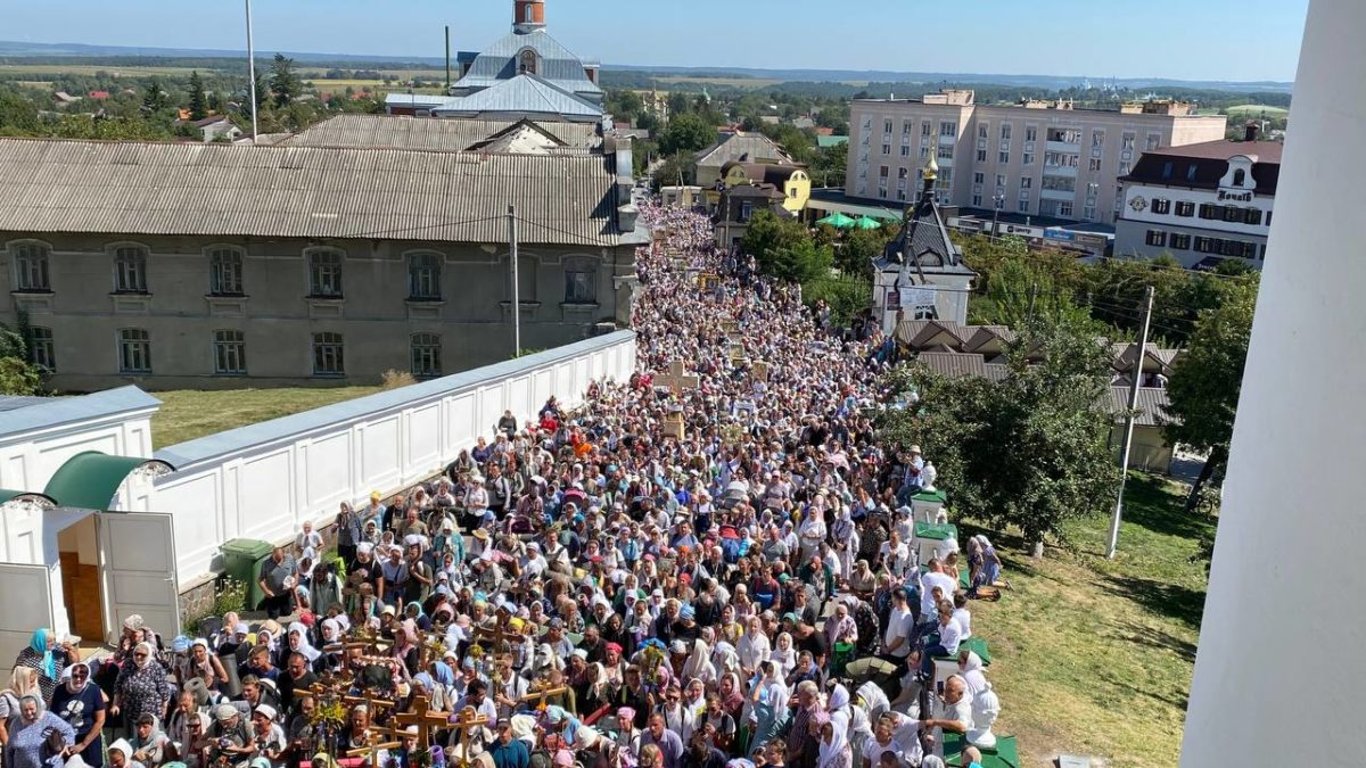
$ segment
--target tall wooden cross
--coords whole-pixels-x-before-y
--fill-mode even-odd
[[[682,361],[672,361],[667,372],[654,377],[654,385],[667,387],[675,393],[698,388],[701,378],[687,373],[685,365]]]
[[[547,705],[547,700],[549,696],[558,695],[566,692],[570,689],[566,687],[551,688],[543,682],[538,684],[539,690],[532,691],[518,700],[521,702],[526,702],[538,700],[537,709],[544,711]]]
[[[373,768],[377,768],[377,757],[380,750],[395,749],[402,746],[402,741],[380,742],[381,735],[390,735],[390,732],[384,729],[371,729],[367,734],[367,741],[364,747],[348,750],[345,754],[349,757],[363,757],[365,763]]]
[[[481,715],[472,707],[465,707],[460,713],[454,724],[459,730],[460,754],[459,764],[463,767],[470,765],[470,736],[475,728],[481,728],[487,725],[489,721],[487,716]]]
[[[408,711],[398,713],[392,716],[391,720],[399,725],[408,726],[416,726],[418,732],[419,746],[423,748],[430,747],[431,731],[448,726],[448,714],[431,709],[429,698],[425,695],[418,695],[413,698]]]
[[[523,634],[501,626],[494,626],[490,627],[478,626],[474,630],[474,635],[476,639],[492,639],[494,643],[506,642],[510,645],[520,644],[524,637]]]

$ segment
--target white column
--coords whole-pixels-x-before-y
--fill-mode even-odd
[[[1361,714],[1366,695],[1366,605],[1366,569],[1360,553],[1366,534],[1362,461],[1366,418],[1359,392],[1366,377],[1366,357],[1354,352],[1354,341],[1366,337],[1366,250],[1359,231],[1366,175],[1366,43],[1366,4],[1358,0],[1312,0],[1303,44],[1266,263],[1239,408],[1180,761],[1185,768],[1361,765],[1366,758]]]

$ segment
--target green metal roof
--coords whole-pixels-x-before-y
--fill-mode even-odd
[[[841,146],[847,145],[849,140],[849,136],[833,136],[817,136],[818,146],[823,148]]]
[[[49,496],[36,492],[12,490],[8,489],[0,489],[0,505],[16,500],[32,500],[47,505],[56,506],[56,501]]]
[[[74,508],[106,510],[122,483],[131,472],[147,464],[154,463],[172,469],[170,465],[162,461],[133,457],[113,456],[96,451],[87,451],[73,456],[54,473],[43,492],[55,500],[60,506]]]

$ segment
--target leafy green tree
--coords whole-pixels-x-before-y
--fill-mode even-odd
[[[193,70],[190,76],[188,85],[189,91],[189,107],[191,120],[201,120],[208,116],[208,110],[206,97],[202,80],[197,70]]]
[[[0,395],[33,395],[41,393],[43,381],[42,371],[35,365],[30,362],[29,346],[21,331],[0,324]]]
[[[294,60],[280,53],[276,53],[271,66],[270,85],[270,91],[277,107],[286,107],[302,93],[302,85],[298,76],[294,70]]]
[[[1108,511],[1117,474],[1107,440],[1113,421],[1103,404],[1108,401],[1109,352],[1095,342],[1087,325],[1037,322],[1024,329],[1008,353],[1009,375],[999,382],[981,377],[947,378],[914,366],[894,370],[888,383],[893,391],[917,390],[920,399],[905,410],[885,413],[878,427],[887,444],[903,447],[917,442],[936,463],[940,476],[953,486],[956,511],[1000,529],[1015,525],[1039,557],[1046,539],[1063,540],[1066,521]]]
[[[856,229],[847,232],[835,250],[836,266],[844,275],[872,278],[872,261],[883,254],[889,241],[899,233],[891,226],[885,226],[879,229],[868,230]]]
[[[1188,510],[1194,507],[1205,484],[1222,472],[1227,460],[1249,343],[1259,279],[1255,273],[1239,278],[1222,279],[1220,306],[1200,312],[1184,354],[1178,360],[1167,387],[1169,422],[1162,427],[1168,442],[1184,444],[1209,454],[1187,500]]]
[[[681,153],[667,157],[652,173],[651,180],[654,191],[658,192],[662,186],[689,185],[694,184],[696,180],[696,172],[695,165],[689,156]]]
[[[37,132],[40,127],[37,104],[20,93],[0,87],[0,133],[8,135],[29,135]]]
[[[803,283],[816,278],[828,276],[834,257],[831,247],[818,245],[803,224],[797,220],[778,216],[767,210],[761,210],[754,215],[741,242],[741,249],[755,257],[759,270],[765,274],[782,280]]]
[[[997,267],[988,286],[987,295],[995,309],[993,322],[1015,328],[1024,327],[1036,319],[1051,323],[1068,323],[1089,324],[1089,313],[1084,309],[1077,306],[1070,291],[1058,284],[1053,273],[1043,268],[1042,264],[1026,256],[1007,258]]]
[[[696,114],[686,113],[672,118],[660,136],[659,141],[661,152],[672,155],[682,152],[695,152],[711,145],[716,139],[715,127]]]

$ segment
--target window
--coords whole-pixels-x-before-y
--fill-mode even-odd
[[[1152,199],[1152,213],[1157,214],[1166,214],[1170,213],[1171,205],[1171,201],[1167,199],[1157,198]]]
[[[912,132],[912,121],[908,120],[903,121],[902,128],[902,133],[904,137],[908,137]]]
[[[996,186],[1001,189],[1007,185],[1007,176],[1004,174],[996,174]]]
[[[1236,223],[1243,221],[1244,217],[1243,209],[1232,205],[1223,206],[1222,217],[1223,221]]]
[[[1119,166],[1118,176],[1126,176],[1131,172],[1132,164],[1128,161],[1122,161]]]
[[[1132,151],[1135,147],[1136,134],[1129,132],[1125,132],[1122,136],[1122,150],[1127,151]]]
[[[1190,217],[1194,216],[1195,210],[1195,204],[1190,201],[1177,201],[1175,207],[1175,215],[1182,217]]]
[[[976,161],[978,162],[985,163],[987,159],[987,150],[983,149],[976,151]]]
[[[326,298],[339,298],[343,297],[342,268],[342,254],[337,250],[325,249],[313,251],[309,254],[310,282],[309,288],[311,297]]]
[[[1002,123],[1000,131],[1000,137],[1002,141],[1009,141],[1012,137],[1012,126],[1008,123]]]
[[[897,173],[898,179],[907,179],[909,175],[909,170],[904,167],[899,167]]]
[[[956,122],[950,122],[946,121],[940,123],[940,137],[956,137],[957,131],[957,126]]]
[[[1264,224],[1269,227],[1271,223],[1273,211],[1267,211],[1265,215]]]
[[[1058,210],[1058,215],[1062,217],[1071,217],[1073,214],[1073,203],[1069,201],[1065,201],[1059,203]]]
[[[982,172],[974,172],[973,176],[973,180],[974,184],[980,184],[984,183],[985,178],[985,174]]]
[[[146,256],[146,249],[140,246],[121,246],[115,249],[114,259],[115,279],[115,291],[119,293],[147,293]]]
[[[888,143],[884,143],[882,146],[882,154],[889,155],[891,151],[891,145]]]
[[[1145,241],[1148,246],[1157,247],[1165,247],[1167,238],[1167,233],[1162,230],[1153,230],[1149,229],[1146,233]]]
[[[537,56],[535,52],[531,50],[523,50],[519,57],[520,65],[520,72],[524,74],[537,74]]]
[[[1198,236],[1194,238],[1194,250],[1203,253],[1210,253],[1215,251],[1217,247],[1215,239]]]
[[[1032,188],[1032,177],[1029,177],[1021,177],[1020,182],[1020,188],[1023,190]]]
[[[219,330],[214,332],[213,348],[214,356],[214,373],[218,375],[245,375],[247,371],[244,332],[236,330]]]
[[[1191,243],[1191,235],[1179,233],[1172,233],[1169,240],[1168,247],[1173,250],[1189,250]]]
[[[746,223],[751,219],[753,211],[753,202],[749,200],[741,201],[739,213],[739,223]]]
[[[898,190],[896,197],[900,201],[907,201],[907,194],[905,190]]]
[[[409,300],[439,300],[441,296],[441,254],[435,253],[415,253],[408,256]]]
[[[1094,205],[1088,205],[1083,208],[1082,219],[1090,221],[1096,219],[1096,209]]]
[[[1037,126],[1031,126],[1026,126],[1025,141],[1028,142],[1033,142],[1037,140]]]
[[[922,161],[927,159],[928,157],[929,148],[926,146],[921,146],[919,149],[919,156]]]
[[[1019,213],[1028,214],[1030,211],[1030,201],[1027,196],[1018,201],[1017,209]]]
[[[944,159],[952,159],[954,148],[952,144],[938,146],[937,158]]]
[[[921,129],[921,135],[927,137],[932,135],[931,125],[930,121],[927,120],[922,122]]]
[[[1081,139],[1081,131],[1078,129],[1050,128],[1046,131],[1046,137],[1048,141],[1055,142],[1060,142],[1070,144],[1079,144]]]
[[[313,333],[312,342],[313,374],[317,376],[334,376],[345,375],[343,338],[341,334],[331,332]]]
[[[435,333],[416,333],[411,338],[411,373],[416,377],[437,377],[441,375],[441,337]]]
[[[989,125],[984,123],[979,125],[978,130],[978,135],[979,139],[987,139],[989,136]]]
[[[879,186],[878,193],[879,198],[886,198],[888,195],[888,188],[883,184]]]
[[[1091,145],[1093,149],[1103,147],[1105,139],[1105,132],[1102,130],[1093,130],[1091,134],[1092,141]]]
[[[595,261],[588,259],[573,259],[566,266],[566,273],[565,302],[577,304],[597,304],[597,288],[598,276]]]
[[[1169,179],[1172,177],[1174,169],[1174,161],[1164,161],[1162,169],[1161,176],[1164,179]]]
[[[50,291],[49,270],[49,249],[45,245],[34,243],[25,243],[9,246],[14,268],[14,291]]]
[[[52,329],[43,327],[29,327],[29,358],[31,363],[52,372],[56,369],[54,340]]]
[[[1032,165],[1034,162],[1034,154],[1030,152],[1024,152],[1022,158],[1022,163],[1025,165]]]
[[[240,250],[233,248],[217,248],[210,251],[210,294],[216,296],[243,296],[243,259]]]
[[[1199,218],[1208,220],[1212,220],[1218,218],[1218,206],[1211,203],[1204,203],[1199,206]]]
[[[1087,198],[1093,201],[1098,194],[1099,190],[1100,184],[1096,182],[1088,182],[1086,188]]]
[[[1102,160],[1097,158],[1090,158],[1088,168],[1090,172],[1099,172],[1102,167]]]
[[[1008,164],[1010,155],[1008,151],[1000,151],[998,157],[998,162],[1001,164]]]
[[[1076,188],[1076,181],[1074,178],[1062,176],[1049,176],[1045,175],[1042,181],[1042,188],[1046,190],[1069,192],[1075,192]]]
[[[1239,169],[1235,169],[1233,177],[1233,186],[1242,187],[1246,181],[1246,170],[1241,168]]]
[[[893,129],[893,121],[890,119],[884,119],[884,133],[888,134],[892,133]]]
[[[889,166],[883,166],[879,167],[879,178],[887,178],[889,175]]]
[[[903,157],[908,157],[909,155],[910,145],[903,144],[900,148],[900,155]]]
[[[982,207],[982,198],[981,194],[974,194],[972,197],[972,201],[971,205],[978,208]]]
[[[150,341],[148,331],[140,329],[124,329],[119,331],[119,368],[121,373],[130,374],[151,374]]]
[[[1146,138],[1146,151],[1153,151],[1161,147],[1161,134],[1149,133]]]

